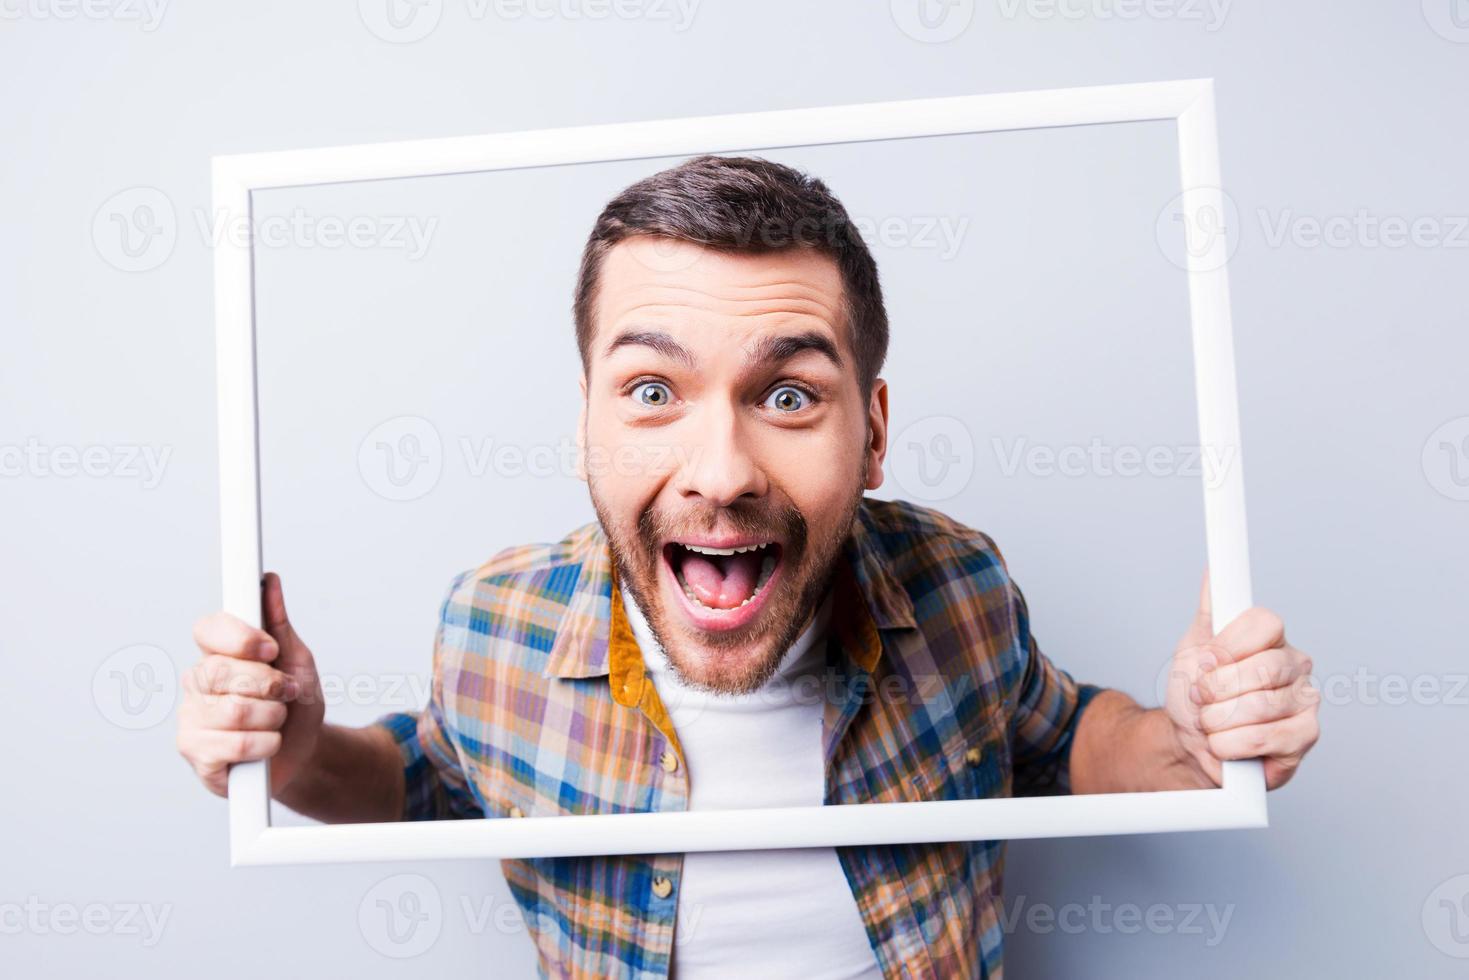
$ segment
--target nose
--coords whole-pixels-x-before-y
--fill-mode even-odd
[[[693,427],[674,487],[684,498],[700,498],[709,506],[724,508],[744,497],[761,498],[768,492],[768,482],[764,471],[752,450],[749,434],[742,430],[737,410],[732,407],[717,409],[708,406],[688,421]]]

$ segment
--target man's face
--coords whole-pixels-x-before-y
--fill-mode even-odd
[[[763,254],[724,253],[646,235],[622,241],[603,258],[584,392],[581,438],[591,495],[625,587],[640,607],[685,682],[728,693],[753,691],[767,680],[820,601],[864,490],[880,486],[887,425],[886,386],[879,380],[864,397],[843,312],[841,279],[835,260],[803,248]]]

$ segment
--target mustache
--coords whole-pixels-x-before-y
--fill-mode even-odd
[[[782,543],[786,559],[799,559],[805,552],[809,536],[808,525],[802,513],[793,506],[775,506],[736,503],[732,506],[696,508],[678,516],[658,512],[651,504],[640,512],[637,522],[638,539],[651,562],[658,558],[663,541],[691,534],[711,533],[717,530],[729,531],[742,536],[774,538]]]

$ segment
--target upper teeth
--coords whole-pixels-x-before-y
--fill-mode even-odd
[[[714,556],[730,556],[735,554],[756,551],[764,547],[764,544],[758,544],[733,548],[715,548],[685,544],[681,546],[696,553]]]

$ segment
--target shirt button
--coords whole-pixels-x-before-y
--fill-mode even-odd
[[[524,817],[523,811],[517,806],[512,805],[509,810],[509,816],[512,818],[520,818]]]
[[[670,749],[665,749],[660,756],[660,764],[663,770],[668,773],[674,773],[678,767],[678,760],[676,754]]]
[[[671,880],[667,877],[663,876],[658,876],[653,879],[651,889],[654,896],[660,899],[665,899],[672,893],[673,887]]]
[[[966,751],[965,758],[966,763],[971,767],[977,767],[981,764],[983,757],[982,749],[978,747],[971,747]]]

